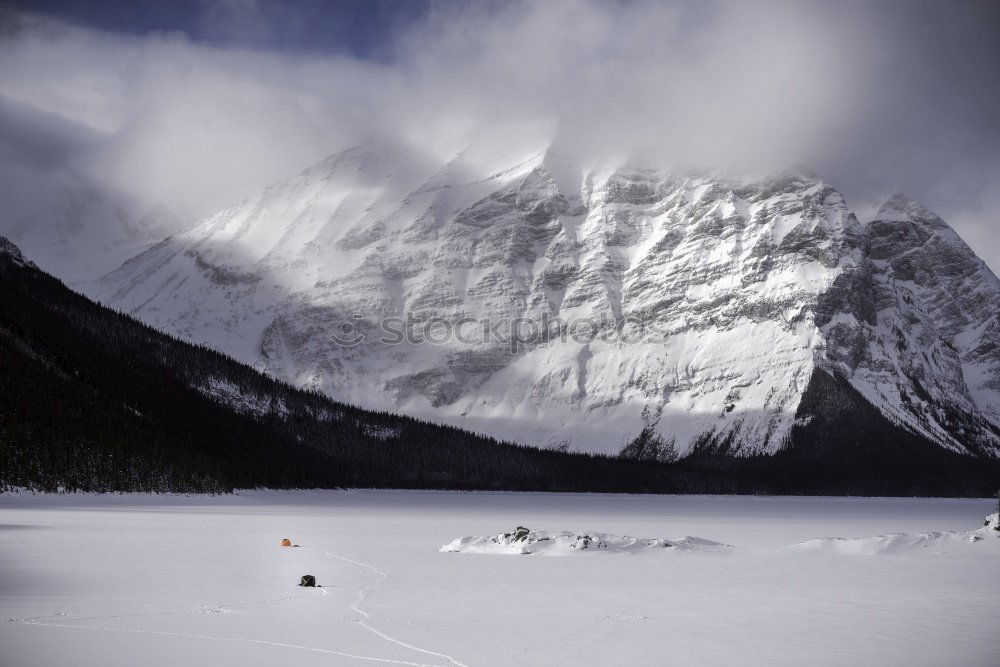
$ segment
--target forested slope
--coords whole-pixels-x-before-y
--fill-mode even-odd
[[[13,245],[0,237],[0,487],[44,490],[222,492],[238,488],[362,487],[611,492],[848,494],[869,495],[988,495],[1000,478],[996,458],[963,456],[930,447],[905,430],[889,423],[842,381],[826,376],[814,378],[789,445],[777,454],[736,458],[717,446],[704,447],[681,461],[665,460],[655,438],[632,442],[619,457],[554,451],[510,444],[461,430],[391,414],[364,410],[282,384],[220,353],[179,341],[80,296],[24,259]]]

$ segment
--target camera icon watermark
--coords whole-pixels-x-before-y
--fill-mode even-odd
[[[353,348],[363,343],[368,338],[359,325],[365,321],[364,317],[360,313],[356,313],[351,315],[351,319],[341,321],[335,328],[334,332],[329,335],[330,340],[338,346],[346,348]]]

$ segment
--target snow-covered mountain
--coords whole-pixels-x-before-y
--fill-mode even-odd
[[[809,173],[790,173],[759,179],[688,173],[624,159],[581,161],[562,156],[545,141],[476,145],[446,156],[368,145],[343,152],[141,253],[91,287],[91,294],[172,334],[225,351],[284,380],[363,406],[409,413],[532,444],[612,453],[640,437],[665,458],[712,446],[738,455],[779,451],[811,417],[802,399],[819,374],[845,379],[890,422],[952,451],[1000,454],[1000,281],[942,220],[901,195],[888,200],[873,222],[860,223],[839,192]],[[399,341],[400,319],[435,342]],[[520,331],[519,345],[505,339],[513,321]]]

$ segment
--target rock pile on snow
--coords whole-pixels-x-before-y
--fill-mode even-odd
[[[605,552],[634,553],[658,549],[697,550],[727,549],[727,545],[695,537],[685,537],[675,540],[656,538],[643,538],[594,532],[580,533],[566,531],[555,533],[536,531],[520,526],[511,531],[491,536],[459,538],[441,547],[440,552],[452,552],[498,554],[514,554],[567,555],[586,552]]]

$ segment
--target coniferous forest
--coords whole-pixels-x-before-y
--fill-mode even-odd
[[[789,447],[778,455],[736,458],[708,448],[678,462],[645,439],[631,444],[617,457],[537,449],[392,414],[364,410],[282,384],[222,354],[166,336],[132,318],[92,302],[10,252],[0,252],[0,488],[97,491],[226,492],[236,488],[366,487],[489,490],[688,493],[765,493],[899,495],[988,495],[996,488],[1000,467],[995,459],[950,454],[893,425],[856,397],[846,382],[817,374],[803,407],[821,415],[797,431]]]

